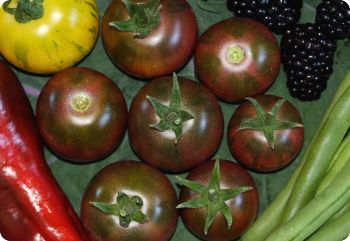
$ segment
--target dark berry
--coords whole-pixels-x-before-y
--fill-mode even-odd
[[[297,23],[300,17],[300,10],[302,6],[302,0],[228,0],[227,3],[228,9],[232,11],[236,16],[247,17],[252,18],[263,23],[268,26],[270,30],[278,34],[282,34],[290,27]]]
[[[340,0],[325,0],[317,6],[316,15],[316,23],[321,26],[322,30],[328,35],[336,39],[340,39],[350,37],[350,8],[348,4],[344,1]]]
[[[298,24],[286,31],[282,38],[281,43],[282,61],[287,77],[287,86],[292,96],[302,100],[314,100],[320,98],[322,91],[326,88],[328,79],[332,72],[333,61],[336,48],[336,41],[323,33],[319,25],[309,23],[304,24]]]

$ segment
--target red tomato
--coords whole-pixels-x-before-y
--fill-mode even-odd
[[[156,8],[160,8],[160,22],[146,37],[135,37],[135,32],[129,32],[121,31],[111,25],[111,22],[127,20],[131,18],[125,5],[122,0],[113,0],[105,12],[102,23],[102,37],[105,49],[108,54],[117,67],[124,71],[128,74],[140,78],[145,78],[149,79],[169,74],[180,69],[192,56],[197,38],[198,27],[195,15],[190,5],[184,0],[161,0],[159,5],[157,0],[145,1],[146,0],[130,1],[141,8],[145,8],[142,6],[154,2],[158,4]],[[141,22],[139,28],[143,30],[146,24],[143,18],[134,22]],[[141,12],[140,16],[145,16]],[[149,20],[150,24],[153,21]]]
[[[213,241],[227,241],[237,239],[249,226],[255,219],[258,213],[259,201],[258,193],[253,179],[246,169],[234,162],[226,160],[220,160],[218,169],[219,175],[219,179],[213,178],[215,172],[215,161],[211,160],[203,163],[191,170],[186,179],[193,182],[198,183],[194,186],[201,186],[202,191],[194,191],[185,186],[181,187],[179,198],[180,205],[186,206],[186,202],[192,202],[190,205],[194,206],[193,201],[197,200],[196,205],[200,208],[180,208],[180,215],[184,223],[189,230],[202,239]],[[240,192],[231,198],[222,198],[222,194],[227,193],[228,189],[234,190],[242,187],[245,191]],[[205,230],[207,216],[211,212],[215,211],[218,207],[219,211],[215,212],[210,226],[206,235]],[[230,226],[222,211],[224,205],[227,209],[227,217],[233,221]],[[215,184],[218,182],[220,190],[218,190]],[[199,205],[201,202],[205,202],[206,206]],[[248,187],[252,189],[249,190],[245,189]]]
[[[246,97],[263,93],[270,86],[277,76],[280,68],[280,52],[279,45],[275,37],[267,27],[257,21],[246,18],[236,17],[220,21],[213,25],[206,30],[199,39],[195,52],[194,61],[196,74],[199,80],[212,91],[218,97],[227,102],[237,102],[242,100]]]
[[[213,155],[219,146],[222,140],[224,124],[222,111],[219,102],[213,94],[199,83],[185,78],[179,78],[178,82],[181,93],[179,98],[174,99],[180,99],[180,105],[181,113],[174,111],[165,111],[164,122],[161,122],[159,114],[150,101],[150,96],[158,100],[160,105],[170,106],[174,84],[170,76],[165,76],[153,80],[145,85],[135,96],[131,104],[129,112],[128,131],[130,144],[138,156],[144,161],[164,171],[171,172],[183,172],[208,159]],[[161,131],[153,126],[162,123],[174,127],[180,127],[181,131],[181,137],[172,129]],[[172,119],[177,120],[176,115],[180,116],[183,111],[187,113],[191,116],[190,120],[182,116],[179,123],[172,123]],[[170,124],[165,122],[170,120]]]
[[[127,106],[123,96],[120,90],[111,79],[99,72],[83,67],[72,67],[61,71],[56,74],[46,83],[39,96],[36,107],[36,116],[39,129],[42,136],[47,146],[56,154],[68,160],[80,162],[83,161],[91,161],[103,158],[107,155],[119,145],[125,133],[127,125]]]
[[[246,101],[239,105],[233,114],[229,122],[228,129],[228,139],[229,147],[234,157],[245,166],[252,170],[262,172],[267,172],[279,170],[293,161],[301,149],[304,141],[304,131],[302,119],[298,110],[288,101],[280,102],[282,98],[272,95],[259,95],[254,98],[260,105],[263,111],[269,115],[263,122],[263,127],[271,127],[276,124],[280,126],[285,125],[282,123],[293,123],[298,125],[292,128],[287,126],[283,128],[272,128],[273,146],[269,142],[265,133],[261,130],[248,128],[246,129],[238,130],[242,123],[249,119],[256,120],[258,116],[256,109],[250,101]],[[272,114],[274,106],[278,103],[282,104],[279,109],[275,110],[276,114]]]
[[[178,212],[176,206],[178,201],[175,190],[170,182],[165,175],[156,169],[146,164],[135,161],[119,161],[105,167],[96,174],[90,182],[87,187],[83,197],[81,209],[81,218],[85,227],[91,235],[92,241],[134,241],[138,240],[157,241],[168,241],[176,228],[178,217]]]

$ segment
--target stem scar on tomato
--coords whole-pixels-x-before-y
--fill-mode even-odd
[[[234,45],[229,48],[227,52],[227,58],[230,63],[235,64],[240,64],[245,58],[245,49],[238,45]]]
[[[181,108],[181,96],[180,89],[177,77],[175,73],[173,73],[173,85],[170,103],[168,106],[163,104],[158,100],[150,96],[145,96],[149,101],[153,107],[160,119],[160,122],[156,124],[150,124],[149,127],[154,128],[159,131],[172,130],[176,136],[175,143],[176,145],[182,135],[183,123],[194,118],[191,114]]]
[[[78,112],[84,112],[88,110],[92,103],[91,97],[84,93],[77,93],[79,94],[75,94],[72,98],[70,104],[73,109]]]
[[[119,222],[122,227],[129,227],[130,223],[134,221],[141,224],[146,222],[150,219],[140,210],[143,206],[143,202],[142,198],[136,195],[129,197],[125,192],[119,191],[117,197],[115,204],[111,204],[103,202],[91,202],[89,203],[102,212],[109,215],[114,215],[119,217]]]
[[[227,221],[228,229],[232,226],[233,220],[230,208],[225,202],[226,201],[234,198],[238,195],[244,192],[248,191],[252,189],[252,187],[243,186],[236,188],[220,189],[220,162],[217,158],[211,175],[209,186],[206,186],[198,182],[187,180],[179,176],[175,176],[178,184],[183,185],[199,194],[198,197],[184,202],[177,205],[177,208],[206,208],[206,217],[204,230],[204,234],[207,235],[208,231],[216,216],[218,212],[222,213]]]
[[[251,102],[256,112],[256,118],[247,118],[242,121],[239,126],[237,130],[238,131],[249,129],[263,132],[266,139],[271,149],[274,149],[274,130],[292,129],[291,128],[303,127],[303,125],[295,122],[283,121],[278,120],[277,115],[286,99],[281,99],[277,101],[270,111],[265,111],[256,99],[249,97],[245,98]]]
[[[148,36],[152,31],[154,29],[159,26],[160,22],[160,13],[161,7],[160,0],[151,0],[141,3],[134,3],[127,0],[122,0],[129,14],[130,18],[124,21],[113,21],[108,24],[113,27],[114,27],[120,31],[127,32],[135,32],[135,38],[144,38]]]

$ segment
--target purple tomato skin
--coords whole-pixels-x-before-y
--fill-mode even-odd
[[[144,79],[152,79],[160,76],[167,75],[178,70],[187,63],[193,54],[198,35],[198,26],[195,14],[186,0],[163,0],[160,2],[161,6],[160,15],[160,23],[146,38],[135,38],[135,33],[129,32],[121,32],[108,24],[112,21],[120,21],[129,19],[129,15],[125,6],[121,0],[114,0],[105,11],[102,22],[102,38],[105,49],[114,64],[123,71],[132,76]],[[136,2],[145,2],[145,0],[139,0]]]
[[[135,152],[143,161],[164,171],[174,173],[187,171],[203,161],[207,160],[215,153],[221,142],[223,135],[224,124],[223,115],[220,104],[214,95],[208,90],[200,84],[192,80],[178,77],[181,93],[181,105],[183,109],[191,114],[194,118],[183,123],[183,134],[175,145],[175,133],[171,130],[162,132],[148,126],[159,122],[159,118],[146,96],[151,96],[159,100],[164,104],[169,104],[171,98],[172,88],[172,80],[171,76],[164,76],[153,80],[149,82],[137,93],[132,102],[129,111],[128,132],[130,144]]]
[[[195,70],[198,79],[214,93],[219,98],[227,102],[238,102],[249,96],[260,94],[266,91],[276,78],[279,72],[280,66],[280,48],[277,40],[270,30],[262,24],[254,20],[240,17],[235,17],[223,20],[209,27],[200,37],[197,44],[194,56]]]
[[[245,186],[254,188],[246,192],[240,194],[234,198],[225,202],[230,207],[233,218],[232,226],[228,229],[227,221],[221,213],[217,214],[213,223],[209,229],[207,235],[204,234],[204,230],[206,215],[205,208],[186,208],[180,209],[180,215],[184,223],[189,230],[197,236],[204,240],[213,241],[228,241],[237,239],[249,226],[255,219],[258,213],[259,205],[259,197],[255,183],[252,177],[247,170],[238,164],[228,160],[220,160],[220,186],[222,189],[240,187]],[[209,184],[215,160],[211,160],[205,162],[191,170],[186,179],[207,185]],[[198,194],[185,187],[180,188],[179,203],[181,203],[196,198]]]
[[[122,140],[126,131],[128,110],[123,94],[115,83],[109,78],[100,72],[84,67],[72,67],[63,70],[57,73],[51,78],[47,82],[39,95],[36,107],[36,117],[40,133],[47,147],[59,156],[70,161],[77,162],[87,162],[99,160],[111,153],[114,149],[118,147]]]
[[[131,160],[121,160],[108,165],[100,170],[90,181],[84,193],[81,208],[81,217],[83,224],[91,237],[92,241],[126,241],[137,240],[160,241],[165,241],[169,240],[176,228],[178,217],[178,212],[176,208],[178,200],[175,190],[167,177],[158,170],[142,162]],[[142,199],[143,203],[141,210],[149,219],[143,223],[139,223],[132,221],[128,227],[121,227],[117,216],[106,214],[91,205],[91,202],[105,202],[111,204],[115,204],[117,195],[121,191],[131,196],[136,195]]]
[[[227,135],[229,147],[234,157],[242,164],[251,170],[259,172],[270,172],[277,171],[285,167],[293,161],[302,148],[304,141],[304,127],[291,128],[274,131],[274,149],[271,148],[263,132],[254,130],[243,130],[237,131],[240,124],[246,118],[256,118],[256,112],[252,104],[248,101],[243,101],[234,112],[229,121]],[[285,101],[277,115],[277,119],[281,121],[285,121],[297,123],[304,125],[300,114],[296,107],[289,101]],[[270,111],[277,101],[282,98],[274,95],[265,94],[253,97],[258,101],[265,111]]]

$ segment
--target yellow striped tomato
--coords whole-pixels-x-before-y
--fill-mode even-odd
[[[45,74],[58,72],[60,70],[74,65],[81,61],[92,49],[98,37],[99,29],[99,12],[95,0],[21,0],[12,0],[0,1],[0,24],[1,28],[0,33],[0,52],[4,58],[17,67],[26,71],[39,74]]]

